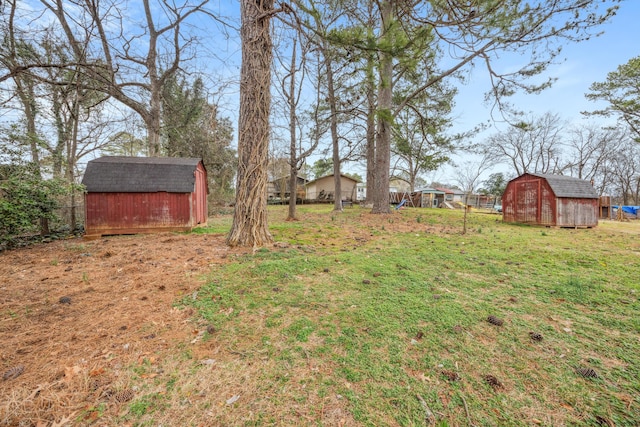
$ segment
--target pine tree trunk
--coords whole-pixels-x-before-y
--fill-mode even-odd
[[[232,227],[227,239],[227,244],[231,246],[260,247],[273,242],[272,237],[268,230],[267,215],[267,166],[268,158],[271,66],[272,60],[272,47],[270,33],[270,13],[273,7],[273,0],[241,0],[242,26],[241,30],[242,50],[242,57],[238,146],[238,165],[235,208]]]
[[[378,125],[376,137],[375,170],[376,176],[373,189],[373,204],[372,213],[381,214],[390,213],[389,194],[389,182],[390,152],[392,125],[392,84],[393,74],[392,53],[383,50],[380,54],[380,71],[378,101]],[[384,40],[392,37],[389,33],[393,14],[393,7],[391,1],[385,1],[382,5],[382,21],[381,38]]]
[[[375,170],[376,147],[375,143],[376,125],[375,119],[376,111],[375,82],[373,74],[374,66],[372,57],[368,60],[367,79],[367,110],[366,133],[366,157],[367,161],[366,178],[366,191],[365,204],[368,208],[372,206],[373,194],[375,186],[376,177]]]
[[[336,106],[336,100],[333,76],[333,65],[327,49],[324,50],[325,59],[325,63],[327,83],[327,97],[330,109],[330,129],[332,144],[332,152],[334,183],[334,211],[342,211],[342,195],[340,171],[341,167],[340,162],[339,140],[337,126],[338,114]]]

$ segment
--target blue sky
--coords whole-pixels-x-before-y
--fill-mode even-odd
[[[578,124],[596,121],[614,123],[615,119],[605,119],[585,118],[580,112],[603,108],[607,104],[590,101],[584,97],[592,83],[604,81],[609,73],[632,58],[640,55],[640,0],[627,0],[622,2],[616,16],[600,27],[601,35],[579,43],[566,43],[556,64],[550,67],[545,75],[558,79],[552,87],[536,95],[517,94],[510,101],[519,109],[537,117],[549,112],[558,114],[570,124]],[[490,107],[483,104],[484,94],[490,87],[486,72],[480,66],[471,71],[469,83],[460,87],[454,112],[455,121],[454,130],[463,130],[491,119]],[[448,165],[428,175],[429,180],[455,184],[456,167]],[[491,134],[506,129],[506,124],[491,121],[491,126],[475,138],[478,143]],[[498,166],[493,169],[485,172],[481,180],[494,172],[510,173],[508,166]],[[456,155],[453,159],[457,164],[477,160],[468,155]],[[499,115],[494,113],[494,118],[499,119]],[[510,66],[506,60],[504,66]]]
[[[550,112],[557,113],[569,122],[578,123],[585,121],[580,111],[593,110],[604,106],[587,100],[584,95],[593,82],[605,80],[608,73],[640,54],[640,0],[623,0],[615,17],[598,29],[604,34],[581,43],[566,43],[561,54],[557,59],[558,64],[551,66],[545,76],[550,76],[558,79],[551,88],[537,95],[517,95],[511,98],[516,107],[537,116]],[[228,34],[224,34],[224,27],[206,18],[201,18],[200,25],[209,29],[199,48],[204,50],[197,60],[203,68],[212,70],[204,77],[214,85],[222,83],[225,87],[214,101],[218,101],[222,115],[230,117],[236,127],[238,114],[238,87],[241,54],[238,33],[227,27]],[[467,130],[478,124],[490,120],[490,106],[484,105],[484,95],[490,87],[486,71],[479,65],[470,71],[468,84],[459,87],[459,94],[456,100],[454,132]],[[209,3],[209,10],[235,27],[239,27],[240,7],[238,1],[214,0]],[[454,184],[455,167],[446,166],[425,178]],[[506,57],[498,64],[503,67],[513,67],[524,60],[521,56]],[[480,141],[492,133],[505,128],[504,124],[497,123],[475,138]],[[364,165],[344,164],[344,171],[358,173],[365,177]],[[458,164],[471,158],[466,156],[454,158]],[[610,0],[606,0],[600,7],[606,8]],[[506,169],[500,167],[485,174]],[[278,96],[274,89],[271,94],[274,98]],[[321,156],[311,158],[310,163]]]
[[[592,82],[605,80],[608,73],[640,54],[640,0],[624,0],[615,16],[600,28],[602,35],[580,43],[565,44],[558,64],[551,66],[546,75],[559,78],[553,87],[538,95],[516,95],[512,100],[518,108],[537,116],[550,112],[557,113],[570,122],[579,123],[585,120],[579,112],[604,107],[588,100],[584,96]],[[199,26],[209,29],[199,48],[201,53],[196,60],[197,66],[212,70],[203,77],[211,83],[225,86],[212,101],[220,102],[221,114],[232,119],[234,126],[237,126],[238,106],[238,85],[240,66],[240,47],[236,30],[227,28],[228,34],[221,32],[224,27],[208,18],[198,20]],[[479,65],[470,72],[468,84],[459,87],[459,95],[456,100],[454,131],[463,131],[490,119],[490,108],[483,103],[485,93],[489,88],[489,81],[485,70]],[[239,5],[237,1],[213,0],[209,5],[210,11],[226,20],[234,21],[233,26],[238,26]],[[427,177],[432,180],[451,182],[451,178],[456,172],[449,166]],[[504,129],[504,125],[498,124],[476,137],[481,140],[500,129]],[[345,166],[345,172],[357,172],[364,176],[364,167],[350,164]],[[516,57],[506,58],[500,65],[504,67],[515,66],[514,62],[522,59]]]
[[[627,0],[621,4],[616,16],[600,27],[602,35],[583,42],[566,44],[558,60],[560,63],[551,67],[546,75],[559,78],[552,87],[537,95],[519,95],[512,98],[518,108],[540,115],[548,111],[560,114],[564,118],[570,121],[582,121],[581,111],[598,109],[604,105],[587,100],[584,95],[593,82],[604,81],[608,73],[640,54],[640,0]],[[461,125],[469,125],[489,118],[489,110],[482,105],[483,94],[489,87],[485,72],[479,68],[473,71],[471,82],[467,85],[459,87],[460,94],[456,101],[457,105],[456,114]]]

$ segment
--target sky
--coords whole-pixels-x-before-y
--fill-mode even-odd
[[[618,13],[608,22],[600,27],[602,35],[583,42],[564,45],[558,64],[552,66],[546,74],[558,79],[551,88],[538,95],[524,95],[513,97],[518,107],[526,111],[530,111],[537,115],[549,111],[557,113],[571,121],[581,120],[581,111],[597,109],[598,104],[585,98],[584,94],[588,92],[591,83],[604,81],[608,73],[640,54],[640,0],[628,0],[621,4]],[[457,112],[463,124],[472,123],[475,117],[489,118],[488,109],[481,105],[482,95],[489,88],[485,74],[478,69],[473,75],[469,85],[459,87],[460,95],[457,99]]]
[[[516,107],[537,117],[549,112],[558,114],[570,124],[586,123],[589,119],[584,118],[581,111],[592,111],[606,106],[606,104],[589,101],[584,97],[592,83],[605,81],[608,73],[616,70],[618,66],[626,63],[632,58],[640,55],[640,0],[627,0],[622,2],[616,16],[600,27],[602,35],[583,42],[564,45],[558,64],[551,66],[546,75],[557,78],[553,86],[537,95],[516,95],[511,100]],[[469,84],[458,87],[459,91],[454,112],[455,122],[454,128],[463,129],[491,119],[491,109],[483,103],[484,94],[489,88],[486,72],[479,68],[472,71]],[[456,175],[456,168],[449,165],[429,175],[432,180],[443,182],[452,182],[451,177]],[[479,141],[505,128],[505,123],[492,123],[491,127],[476,137]],[[483,174],[486,178],[492,172],[510,173],[506,166],[499,166]],[[454,156],[454,161],[460,164],[468,160],[470,156]],[[607,123],[613,123],[614,119],[608,119]]]
[[[587,100],[584,95],[592,83],[604,81],[608,73],[640,54],[640,0],[623,0],[615,17],[600,27],[602,35],[580,43],[565,44],[557,64],[551,66],[545,75],[558,78],[553,87],[537,95],[518,95],[511,98],[515,106],[537,117],[549,112],[556,113],[571,123],[579,123],[584,121],[581,111],[595,110],[604,106]],[[238,112],[238,85],[240,69],[240,46],[237,34],[239,3],[234,0],[212,0],[209,4],[209,9],[223,20],[232,24],[233,28],[217,24],[209,18],[203,19],[199,26],[209,29],[198,48],[202,50],[196,57],[196,68],[212,70],[204,76],[211,86],[218,84],[224,86],[212,98],[221,108],[221,115],[229,117],[236,127]],[[480,123],[488,123],[491,118],[490,106],[484,104],[484,95],[490,87],[486,71],[479,65],[470,71],[467,84],[458,86],[459,91],[454,112],[454,132],[465,131]],[[455,167],[448,165],[427,176],[427,180],[452,183],[456,172]],[[475,137],[478,142],[505,127],[504,123],[492,123],[491,127]],[[365,177],[364,165],[346,164],[343,172],[357,173]],[[512,56],[503,58],[500,67],[514,67],[521,58]],[[459,164],[470,157],[454,156],[454,161]],[[33,7],[37,9],[42,6],[35,2]],[[29,4],[34,0],[27,0],[24,4]],[[318,158],[311,158],[311,163]]]

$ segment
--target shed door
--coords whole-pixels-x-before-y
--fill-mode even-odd
[[[539,194],[539,181],[516,181],[515,220],[516,222],[527,223],[535,223],[539,220],[537,218]]]

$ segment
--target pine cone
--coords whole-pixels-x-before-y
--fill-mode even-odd
[[[130,389],[125,389],[115,393],[114,397],[116,401],[122,403],[130,401],[134,396],[134,391]]]
[[[20,365],[13,367],[6,371],[3,375],[3,380],[9,380],[14,379],[21,375],[22,374],[24,370],[24,366],[23,365]]]
[[[530,333],[529,331],[529,335],[531,339],[531,340],[539,342],[543,340],[543,335],[537,332],[531,331]]]
[[[493,315],[489,315],[487,319],[487,322],[496,326],[502,326],[504,323],[505,322],[501,319]]]
[[[442,370],[441,373],[446,379],[453,382],[453,381],[457,381],[460,380],[460,377],[458,373],[454,371],[446,370]]]
[[[498,389],[503,387],[502,383],[494,376],[489,374],[483,376],[484,381],[494,389]]]
[[[575,369],[575,372],[579,375],[585,378],[597,378],[599,377],[597,373],[594,369],[590,368],[581,367]]]

